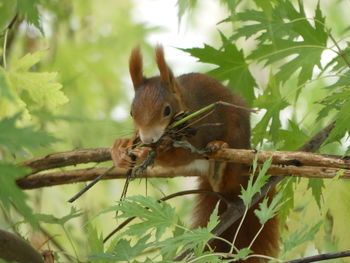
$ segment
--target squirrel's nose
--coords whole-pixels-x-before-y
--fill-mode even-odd
[[[164,132],[164,128],[162,127],[155,127],[157,128],[149,129],[140,129],[139,132],[140,137],[141,141],[145,144],[150,144],[155,143],[160,139]]]
[[[141,136],[141,141],[145,144],[152,144],[154,141],[155,140],[151,137],[147,137],[143,138]]]

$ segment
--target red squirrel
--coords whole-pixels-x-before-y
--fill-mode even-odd
[[[190,73],[175,77],[165,61],[163,49],[160,45],[155,48],[157,66],[161,76],[146,78],[143,74],[142,56],[139,48],[134,48],[130,56],[129,69],[135,93],[131,108],[131,114],[136,129],[136,133],[145,145],[155,143],[160,139],[174,116],[181,112],[192,113],[214,102],[222,101],[240,106],[246,106],[241,96],[233,93],[214,78],[198,73]],[[244,188],[249,177],[241,175],[246,168],[239,164],[227,163],[218,163],[213,161],[202,159],[197,155],[184,148],[173,148],[166,150],[157,150],[155,164],[159,166],[177,169],[199,175],[199,189],[212,190],[220,193],[232,200],[237,200],[241,190],[241,184]],[[200,127],[204,123],[217,123],[221,124],[199,128],[194,136],[184,139],[199,149],[208,148],[214,151],[224,147],[243,149],[250,149],[250,126],[249,113],[243,109],[219,106],[211,113],[193,126]],[[264,228],[252,246],[253,253],[275,257],[277,252],[279,233],[278,219],[275,217],[266,223]],[[258,207],[256,206],[249,210],[235,242],[235,246],[240,249],[248,246],[260,228],[260,223],[252,211]],[[217,196],[206,194],[200,194],[196,200],[196,208],[194,216],[194,227],[206,225],[213,210],[218,200]],[[128,168],[131,161],[127,153],[134,138],[129,139],[117,139],[112,148],[111,153],[115,166]],[[239,222],[236,222],[220,236],[231,242],[235,234]],[[229,252],[230,247],[225,242],[219,241],[210,245],[216,252]],[[138,158],[144,158],[149,148],[145,147],[133,151]],[[219,210],[220,215],[225,211],[225,205],[220,203]],[[254,258],[243,262],[264,262],[266,261]]]

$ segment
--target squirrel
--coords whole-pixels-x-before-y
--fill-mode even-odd
[[[176,114],[183,112],[192,113],[212,103],[222,101],[244,107],[246,105],[242,97],[234,93],[215,79],[207,75],[198,73],[190,73],[175,77],[165,60],[162,46],[155,47],[156,61],[160,75],[155,77],[147,78],[143,75],[143,68],[142,57],[139,46],[133,49],[129,61],[129,69],[135,93],[130,112],[136,129],[136,134],[145,145],[158,142]],[[237,200],[241,190],[241,186],[245,187],[248,181],[248,177],[241,174],[248,169],[241,164],[227,163],[220,163],[210,160],[206,160],[184,148],[173,148],[165,150],[159,147],[156,153],[155,165],[187,172],[199,175],[199,189],[217,191],[230,200]],[[215,151],[225,147],[241,149],[250,149],[250,120],[249,113],[244,109],[227,107],[219,105],[213,112],[195,124],[198,129],[195,135],[184,139],[198,149],[206,148]],[[277,216],[269,220],[254,242],[251,248],[255,254],[265,255],[275,257],[278,251],[279,228]],[[256,205],[249,210],[236,239],[235,245],[238,249],[247,248],[261,226],[258,219],[253,212],[257,207]],[[197,196],[193,227],[202,227],[206,225],[219,199],[215,195],[201,194]],[[128,139],[117,139],[111,149],[111,153],[115,166],[128,168],[132,162],[127,152],[136,137]],[[239,222],[235,222],[220,236],[232,243]],[[209,245],[217,252],[229,252],[230,246],[224,241],[215,241]],[[134,156],[139,159],[145,158],[149,150],[148,146],[133,150]],[[267,262],[262,259],[252,258],[243,262]],[[226,208],[224,203],[219,204],[219,214],[223,213]],[[204,128],[199,128],[204,123],[220,123]]]

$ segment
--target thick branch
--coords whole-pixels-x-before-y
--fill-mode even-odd
[[[33,189],[42,187],[90,181],[93,180],[100,175],[105,173],[109,168],[92,168],[90,169],[82,169],[62,171],[31,175],[17,180],[17,185],[23,189]],[[294,176],[312,178],[323,178],[327,179],[334,178],[336,174],[340,169],[331,167],[301,166],[288,165],[284,166],[278,165],[271,165],[268,173],[274,176]],[[138,178],[170,178],[182,176],[186,177],[191,176],[197,176],[189,171],[180,173],[173,169],[152,169],[143,174],[138,176]],[[103,179],[126,179],[126,169],[115,168],[107,174]],[[350,179],[350,170],[346,169],[340,177],[344,179]],[[244,175],[250,175],[248,173]]]
[[[334,155],[325,155],[302,152],[270,151],[259,151],[240,149],[224,149],[212,154],[207,154],[206,158],[249,165],[251,165],[257,154],[258,156],[258,162],[262,163],[271,157],[273,165],[270,168],[269,173],[274,176],[295,176],[317,178],[333,178],[340,169],[344,169],[344,173],[341,178],[349,178],[350,172],[350,159]],[[58,153],[48,155],[23,162],[20,165],[28,166],[32,168],[33,173],[49,169],[91,162],[100,162],[110,160],[110,152],[109,148],[98,148],[96,149],[88,149]],[[28,189],[79,182],[88,181],[92,180],[106,171],[106,168],[89,168],[74,170],[60,171],[49,173],[31,175],[17,180],[17,184],[24,189]],[[195,175],[174,170],[156,169],[158,168],[149,170],[146,174],[140,177],[159,177],[191,176]],[[120,178],[125,178],[126,170],[124,169],[116,168],[105,177],[105,179]],[[314,137],[304,149],[313,149],[321,144],[313,142],[319,142]],[[316,138],[326,139],[324,133]],[[325,130],[329,133],[330,127],[329,125]]]

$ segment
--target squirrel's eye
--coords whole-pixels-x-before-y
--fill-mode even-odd
[[[133,115],[131,109],[130,111],[130,115],[132,118]]]
[[[165,107],[163,112],[163,116],[166,117],[170,115],[171,113],[171,108],[169,105]]]

